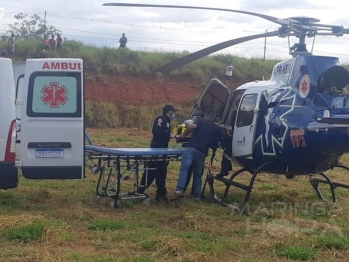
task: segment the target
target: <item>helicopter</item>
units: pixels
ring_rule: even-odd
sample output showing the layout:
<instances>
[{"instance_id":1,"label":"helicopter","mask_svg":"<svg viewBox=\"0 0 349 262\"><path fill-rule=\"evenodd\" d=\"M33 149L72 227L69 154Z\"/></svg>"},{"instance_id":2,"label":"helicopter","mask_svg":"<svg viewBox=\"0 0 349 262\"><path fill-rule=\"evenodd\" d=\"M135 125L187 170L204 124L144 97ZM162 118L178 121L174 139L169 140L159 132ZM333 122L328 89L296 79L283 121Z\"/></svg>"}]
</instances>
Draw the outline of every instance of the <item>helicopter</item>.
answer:
<instances>
[{"instance_id":1,"label":"helicopter","mask_svg":"<svg viewBox=\"0 0 349 262\"><path fill-rule=\"evenodd\" d=\"M204 108L210 106L215 108L217 123L232 131L232 160L241 167L228 178L215 176L208 169L205 186L208 182L212 198L218 202L243 214L248 213L249 209L248 201L257 175L264 173L284 175L290 179L302 175L309 176L310 182L319 198L325 200L318 184L327 184L330 188L332 201L336 202L335 188L340 187L349 189L349 185L332 181L325 172L332 169L337 168L349 171L349 167L340 163L340 159L344 154L349 153L349 95L343 91L349 82L349 73L340 63L338 57L318 56L308 52L305 41L305 37L314 38L318 35L333 36L341 36L349 34L349 30L341 26L321 24L319 19L302 16L282 19L262 14L244 11L218 8L187 6L143 4L107 3L103 6L200 9L240 13L259 17L280 25L275 31L243 37L216 44L173 61L154 70L165 74L203 57L228 47L255 39L269 37L294 37L298 39L298 43L289 48L290 59L277 63L272 71L270 80L256 81L244 84L232 91L215 76L210 79L199 98L189 118L202 117ZM231 186L247 191L243 201L240 206L227 202L227 195ZM223 197L219 198L215 191L214 180L223 182L226 187ZM237 177L245 172L251 173L249 183L245 184L237 181ZM233 110L237 110L236 118L231 117Z\"/></svg>"}]
</instances>

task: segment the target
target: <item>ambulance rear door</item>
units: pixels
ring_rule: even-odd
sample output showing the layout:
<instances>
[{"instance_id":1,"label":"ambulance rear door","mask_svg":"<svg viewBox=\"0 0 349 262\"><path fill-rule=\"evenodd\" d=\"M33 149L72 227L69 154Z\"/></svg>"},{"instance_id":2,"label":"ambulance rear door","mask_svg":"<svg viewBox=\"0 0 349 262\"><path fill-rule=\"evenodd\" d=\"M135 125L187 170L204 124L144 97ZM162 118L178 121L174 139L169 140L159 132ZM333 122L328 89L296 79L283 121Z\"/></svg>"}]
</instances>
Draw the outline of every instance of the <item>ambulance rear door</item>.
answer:
<instances>
[{"instance_id":1,"label":"ambulance rear door","mask_svg":"<svg viewBox=\"0 0 349 262\"><path fill-rule=\"evenodd\" d=\"M79 59L27 59L23 85L26 89L23 93L23 101L18 109L21 110L20 144L21 158L16 164L22 168L23 177L30 179L84 179L84 149L85 145L84 134L84 84L83 61Z\"/></svg>"}]
</instances>

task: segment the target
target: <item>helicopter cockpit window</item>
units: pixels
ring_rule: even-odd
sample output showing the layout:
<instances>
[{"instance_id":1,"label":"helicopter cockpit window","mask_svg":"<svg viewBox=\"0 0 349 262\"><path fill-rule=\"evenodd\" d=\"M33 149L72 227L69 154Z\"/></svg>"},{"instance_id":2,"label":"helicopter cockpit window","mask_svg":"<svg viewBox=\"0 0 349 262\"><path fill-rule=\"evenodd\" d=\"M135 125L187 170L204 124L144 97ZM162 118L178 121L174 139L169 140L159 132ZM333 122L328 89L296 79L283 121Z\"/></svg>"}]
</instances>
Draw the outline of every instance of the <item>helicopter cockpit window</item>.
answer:
<instances>
[{"instance_id":1,"label":"helicopter cockpit window","mask_svg":"<svg viewBox=\"0 0 349 262\"><path fill-rule=\"evenodd\" d=\"M332 102L332 106L330 107L335 108L343 108L345 105L345 97L335 97Z\"/></svg>"},{"instance_id":2,"label":"helicopter cockpit window","mask_svg":"<svg viewBox=\"0 0 349 262\"><path fill-rule=\"evenodd\" d=\"M315 95L312 101L313 105L318 107L333 108L341 108L345 107L348 108L349 106L348 102L346 102L346 97L344 96L340 96L334 97L330 95L326 94L319 93Z\"/></svg>"},{"instance_id":3,"label":"helicopter cockpit window","mask_svg":"<svg viewBox=\"0 0 349 262\"><path fill-rule=\"evenodd\" d=\"M236 126L239 127L248 126L252 124L254 116L254 110L256 106L258 94L250 94L245 96L244 96L242 101L241 102L237 117Z\"/></svg>"}]
</instances>

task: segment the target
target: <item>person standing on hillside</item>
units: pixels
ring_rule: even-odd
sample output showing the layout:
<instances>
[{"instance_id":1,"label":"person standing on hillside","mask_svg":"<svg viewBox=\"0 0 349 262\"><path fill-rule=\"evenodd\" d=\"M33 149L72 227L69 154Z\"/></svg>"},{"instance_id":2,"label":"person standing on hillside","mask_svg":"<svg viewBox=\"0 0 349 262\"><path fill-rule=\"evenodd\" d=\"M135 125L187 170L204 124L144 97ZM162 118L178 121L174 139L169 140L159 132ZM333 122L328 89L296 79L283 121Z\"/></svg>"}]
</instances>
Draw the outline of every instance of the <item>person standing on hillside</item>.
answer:
<instances>
[{"instance_id":1,"label":"person standing on hillside","mask_svg":"<svg viewBox=\"0 0 349 262\"><path fill-rule=\"evenodd\" d=\"M61 34L57 34L57 40L56 38L57 46L57 50L60 50L62 46L62 39L60 35Z\"/></svg>"},{"instance_id":2,"label":"person standing on hillside","mask_svg":"<svg viewBox=\"0 0 349 262\"><path fill-rule=\"evenodd\" d=\"M146 191L144 190L149 187L155 179L157 188L155 200L163 200L167 201L166 179L167 173L167 162L161 160L156 162L154 161L149 162L148 168L150 168L150 170L144 172L141 179L140 185L136 193L142 194ZM171 137L171 119L174 119L176 110L172 105L168 104L163 107L162 111L162 115L156 117L153 123L152 131L153 137L149 148L168 148L169 141Z\"/></svg>"},{"instance_id":3,"label":"person standing on hillside","mask_svg":"<svg viewBox=\"0 0 349 262\"><path fill-rule=\"evenodd\" d=\"M231 62L229 62L229 63L226 67L225 77L226 81L226 85L228 88L230 81L230 80L232 76L233 71L233 67Z\"/></svg>"},{"instance_id":4,"label":"person standing on hillside","mask_svg":"<svg viewBox=\"0 0 349 262\"><path fill-rule=\"evenodd\" d=\"M15 36L12 32L10 39L8 40L8 44L10 47L10 54L11 56L15 54Z\"/></svg>"},{"instance_id":5,"label":"person standing on hillside","mask_svg":"<svg viewBox=\"0 0 349 262\"><path fill-rule=\"evenodd\" d=\"M122 33L122 36L119 41L120 45L120 48L125 48L126 47L127 39L125 36L125 33Z\"/></svg>"},{"instance_id":6,"label":"person standing on hillside","mask_svg":"<svg viewBox=\"0 0 349 262\"><path fill-rule=\"evenodd\" d=\"M48 51L49 49L49 40L47 36L44 36L44 38L42 42L43 42L43 50Z\"/></svg>"},{"instance_id":7,"label":"person standing on hillside","mask_svg":"<svg viewBox=\"0 0 349 262\"><path fill-rule=\"evenodd\" d=\"M53 34L50 40L49 39L49 44L51 48L51 50L55 50L56 44L56 39L55 41L54 36Z\"/></svg>"},{"instance_id":8,"label":"person standing on hillside","mask_svg":"<svg viewBox=\"0 0 349 262\"><path fill-rule=\"evenodd\" d=\"M171 200L175 200L184 196L184 192L190 168L193 167L193 175L194 197L195 202L199 202L201 198L202 176L206 157L211 146L218 143L222 136L222 131L214 122L214 112L212 108L207 108L204 114L204 118L196 118L193 123L189 125L185 132L181 132L180 138L185 138L189 133L193 132L189 142L182 156L180 172L175 193Z\"/></svg>"}]
</instances>

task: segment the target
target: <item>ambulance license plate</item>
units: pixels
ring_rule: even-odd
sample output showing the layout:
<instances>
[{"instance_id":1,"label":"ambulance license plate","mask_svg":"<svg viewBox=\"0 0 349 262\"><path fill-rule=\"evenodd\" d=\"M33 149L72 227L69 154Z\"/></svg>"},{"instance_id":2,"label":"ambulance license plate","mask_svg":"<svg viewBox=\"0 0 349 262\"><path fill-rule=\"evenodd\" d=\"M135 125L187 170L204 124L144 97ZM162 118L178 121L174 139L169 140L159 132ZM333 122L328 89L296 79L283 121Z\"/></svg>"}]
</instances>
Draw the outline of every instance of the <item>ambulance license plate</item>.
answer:
<instances>
[{"instance_id":1,"label":"ambulance license plate","mask_svg":"<svg viewBox=\"0 0 349 262\"><path fill-rule=\"evenodd\" d=\"M64 157L64 150L62 149L36 149L36 153L35 153L37 158L60 158Z\"/></svg>"}]
</instances>

